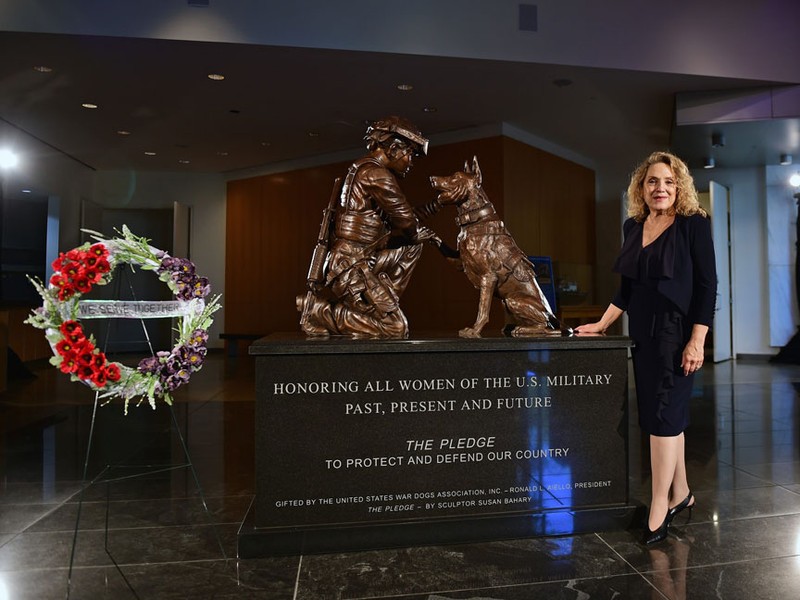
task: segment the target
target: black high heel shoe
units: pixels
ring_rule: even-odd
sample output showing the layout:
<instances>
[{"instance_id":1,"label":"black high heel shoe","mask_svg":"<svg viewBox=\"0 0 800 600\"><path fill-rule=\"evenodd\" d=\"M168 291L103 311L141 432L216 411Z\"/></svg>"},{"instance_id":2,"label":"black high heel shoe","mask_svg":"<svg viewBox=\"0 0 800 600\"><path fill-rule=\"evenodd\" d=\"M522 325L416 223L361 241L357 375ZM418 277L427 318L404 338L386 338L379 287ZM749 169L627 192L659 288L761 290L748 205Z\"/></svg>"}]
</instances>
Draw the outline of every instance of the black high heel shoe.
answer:
<instances>
[{"instance_id":1,"label":"black high heel shoe","mask_svg":"<svg viewBox=\"0 0 800 600\"><path fill-rule=\"evenodd\" d=\"M688 508L689 510L689 518L691 519L692 510L696 504L695 499L691 491L684 500L674 507L669 509L667 515L667 520L670 524L672 521L679 513ZM690 506L690 502L692 503Z\"/></svg>"},{"instance_id":2,"label":"black high heel shoe","mask_svg":"<svg viewBox=\"0 0 800 600\"><path fill-rule=\"evenodd\" d=\"M669 510L662 524L654 531L649 530L649 525L646 524L645 531L642 540L642 544L646 546L650 546L660 542L667 538L668 530L671 520L669 516Z\"/></svg>"}]
</instances>

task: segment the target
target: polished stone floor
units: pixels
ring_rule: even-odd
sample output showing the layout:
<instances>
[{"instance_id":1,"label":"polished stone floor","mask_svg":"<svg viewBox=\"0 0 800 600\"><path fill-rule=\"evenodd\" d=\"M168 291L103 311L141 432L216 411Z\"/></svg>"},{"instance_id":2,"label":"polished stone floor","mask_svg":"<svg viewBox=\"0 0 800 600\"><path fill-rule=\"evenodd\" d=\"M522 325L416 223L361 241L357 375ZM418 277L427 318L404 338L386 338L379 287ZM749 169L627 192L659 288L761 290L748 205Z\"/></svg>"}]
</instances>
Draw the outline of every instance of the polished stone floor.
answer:
<instances>
[{"instance_id":1,"label":"polished stone floor","mask_svg":"<svg viewBox=\"0 0 800 600\"><path fill-rule=\"evenodd\" d=\"M800 597L800 366L741 360L706 366L697 379L691 427L687 432L687 464L697 506L689 522L679 517L667 541L650 550L638 545L638 529L549 538L509 540L475 544L431 546L346 553L237 560L236 534L254 494L253 365L249 357L228 358L217 352L176 398L175 409L138 407L125 417L117 404L97 408L87 471L90 479L98 477L109 482L82 485L95 396L47 365L31 365L35 378L13 380L0 398L0 600L45 600L53 598L108 599L236 598L280 600L376 599L417 600L627 599L792 599ZM634 423L631 427L631 488L635 502L648 503L649 469L646 448ZM193 468L186 468L181 439L186 443Z\"/></svg>"}]
</instances>

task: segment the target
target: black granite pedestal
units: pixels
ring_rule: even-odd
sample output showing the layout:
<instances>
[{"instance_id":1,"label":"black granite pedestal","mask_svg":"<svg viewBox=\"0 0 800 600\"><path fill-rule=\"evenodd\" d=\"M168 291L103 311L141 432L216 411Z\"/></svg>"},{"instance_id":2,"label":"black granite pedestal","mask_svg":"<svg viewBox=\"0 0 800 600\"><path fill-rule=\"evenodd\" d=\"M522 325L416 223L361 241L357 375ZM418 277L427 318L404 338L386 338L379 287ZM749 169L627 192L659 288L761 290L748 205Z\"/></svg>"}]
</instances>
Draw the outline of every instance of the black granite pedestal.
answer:
<instances>
[{"instance_id":1,"label":"black granite pedestal","mask_svg":"<svg viewBox=\"0 0 800 600\"><path fill-rule=\"evenodd\" d=\"M239 557L321 552L587 532L629 527L636 509L629 501L628 468L627 337L596 336L523 338L495 337L468 339L432 334L406 340L309 339L302 335L278 334L258 339L248 350L256 359L256 496L238 536Z\"/></svg>"}]
</instances>

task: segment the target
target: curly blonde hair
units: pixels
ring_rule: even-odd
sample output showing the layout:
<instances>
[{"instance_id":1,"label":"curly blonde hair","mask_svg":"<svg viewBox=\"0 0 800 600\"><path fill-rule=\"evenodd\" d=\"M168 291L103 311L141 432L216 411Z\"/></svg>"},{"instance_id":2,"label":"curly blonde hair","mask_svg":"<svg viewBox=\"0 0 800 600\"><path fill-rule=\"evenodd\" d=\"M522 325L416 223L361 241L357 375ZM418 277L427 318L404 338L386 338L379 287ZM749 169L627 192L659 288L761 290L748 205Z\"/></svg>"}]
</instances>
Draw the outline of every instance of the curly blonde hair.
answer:
<instances>
[{"instance_id":1,"label":"curly blonde hair","mask_svg":"<svg viewBox=\"0 0 800 600\"><path fill-rule=\"evenodd\" d=\"M649 213L649 209L645 202L643 191L644 181L649 167L654 164L663 163L671 169L675 177L676 189L676 199L672 208L675 214L686 216L697 214L707 216L706 211L700 207L694 182L687 165L675 155L665 151L659 151L653 153L637 166L631 176L627 192L627 215L639 222L643 221Z\"/></svg>"}]
</instances>

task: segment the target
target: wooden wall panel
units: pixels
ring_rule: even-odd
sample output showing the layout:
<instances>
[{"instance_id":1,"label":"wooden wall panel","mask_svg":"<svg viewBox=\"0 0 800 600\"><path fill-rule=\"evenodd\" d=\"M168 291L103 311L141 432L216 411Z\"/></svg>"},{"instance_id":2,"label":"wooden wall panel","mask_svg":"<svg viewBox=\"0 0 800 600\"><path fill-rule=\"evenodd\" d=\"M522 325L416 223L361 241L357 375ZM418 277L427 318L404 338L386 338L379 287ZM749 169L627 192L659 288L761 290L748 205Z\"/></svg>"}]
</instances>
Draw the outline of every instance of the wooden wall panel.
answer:
<instances>
[{"instance_id":1,"label":"wooden wall panel","mask_svg":"<svg viewBox=\"0 0 800 600\"><path fill-rule=\"evenodd\" d=\"M554 262L555 276L577 281L587 293L585 303L592 303L593 270L595 263L595 185L594 172L590 169L514 140L504 138L504 173L506 180L505 198L507 209L506 223L521 248L532 255L550 256Z\"/></svg>"},{"instance_id":2,"label":"wooden wall panel","mask_svg":"<svg viewBox=\"0 0 800 600\"><path fill-rule=\"evenodd\" d=\"M345 175L349 162L233 181L228 184L226 240L225 332L266 334L278 331L299 331L299 316L295 307L295 297L305 292L305 277L324 208L327 204L334 178ZM477 154L482 170L484 188L515 236L522 235L526 251L547 253L538 238L545 227L541 226L543 202L531 202L531 198L544 198L554 206L568 193L564 192L565 179L546 181L559 162L577 166L547 154L499 136L431 147L429 156L416 159L414 169L400 184L413 205L425 204L436 197L429 183L429 175L445 175L463 168L464 162ZM430 246L425 249L409 286L401 301L413 332L434 330L453 332L473 323L477 309L478 293L461 273ZM454 247L458 229L454 221L455 212L451 207L425 222L449 244ZM494 331L503 327L502 307L496 301L488 327ZM591 255L581 258L594 261L594 239L581 242L591 248ZM593 214L586 228L592 230ZM554 190L561 190L556 198L551 198ZM567 240L557 246L571 247ZM568 229L576 227L571 220Z\"/></svg>"}]
</instances>

